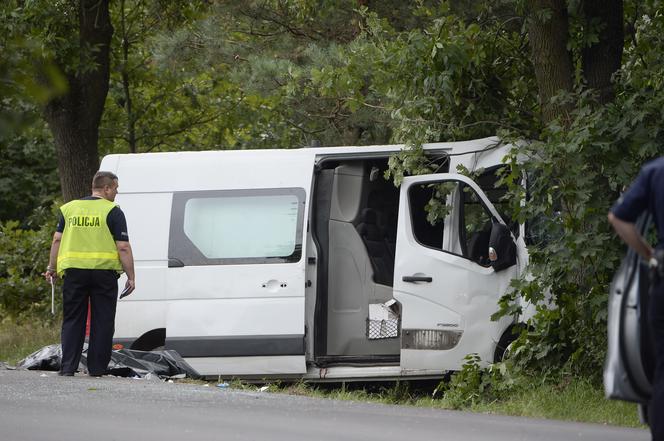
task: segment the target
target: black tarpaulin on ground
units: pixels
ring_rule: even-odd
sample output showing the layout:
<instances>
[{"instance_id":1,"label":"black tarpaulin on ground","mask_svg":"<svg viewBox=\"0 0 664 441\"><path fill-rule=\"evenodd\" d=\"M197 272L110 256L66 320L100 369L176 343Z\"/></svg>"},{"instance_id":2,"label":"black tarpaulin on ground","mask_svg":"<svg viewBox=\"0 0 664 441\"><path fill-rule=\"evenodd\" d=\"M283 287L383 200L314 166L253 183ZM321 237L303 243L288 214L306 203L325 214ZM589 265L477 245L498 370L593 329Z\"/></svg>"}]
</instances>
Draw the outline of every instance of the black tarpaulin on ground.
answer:
<instances>
[{"instance_id":1,"label":"black tarpaulin on ground","mask_svg":"<svg viewBox=\"0 0 664 441\"><path fill-rule=\"evenodd\" d=\"M52 345L46 346L35 352L29 355L18 363L16 367L18 369L41 370L52 371L59 371L61 364L61 344Z\"/></svg>"},{"instance_id":2,"label":"black tarpaulin on ground","mask_svg":"<svg viewBox=\"0 0 664 441\"><path fill-rule=\"evenodd\" d=\"M142 377L148 374L156 375L162 378L169 378L177 376L184 376L196 379L201 377L175 350L149 351L142 351L126 349L122 349L113 352L108 368L109 374L118 376L129 377L137 376Z\"/></svg>"},{"instance_id":3,"label":"black tarpaulin on ground","mask_svg":"<svg viewBox=\"0 0 664 441\"><path fill-rule=\"evenodd\" d=\"M150 374L163 378L170 378L178 376L184 376L192 378L200 378L197 372L174 350L152 351L141 351L126 349L112 351L107 374L124 377L144 377ZM16 369L59 371L61 364L61 346L57 344L45 347L31 354L17 364ZM87 371L87 344L82 353L81 362L79 366L79 371Z\"/></svg>"}]
</instances>

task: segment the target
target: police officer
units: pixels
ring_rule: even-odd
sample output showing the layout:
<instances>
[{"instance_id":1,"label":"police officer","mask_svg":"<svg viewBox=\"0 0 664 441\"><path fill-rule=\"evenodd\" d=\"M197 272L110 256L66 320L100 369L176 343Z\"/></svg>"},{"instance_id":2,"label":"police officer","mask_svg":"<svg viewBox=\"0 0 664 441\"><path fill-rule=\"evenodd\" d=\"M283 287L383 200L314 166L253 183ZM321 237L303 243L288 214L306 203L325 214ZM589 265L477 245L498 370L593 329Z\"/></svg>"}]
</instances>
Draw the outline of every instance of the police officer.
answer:
<instances>
[{"instance_id":1,"label":"police officer","mask_svg":"<svg viewBox=\"0 0 664 441\"><path fill-rule=\"evenodd\" d=\"M62 357L60 375L73 376L79 364L85 337L86 321L89 301L91 313L91 324L88 354L88 373L92 376L105 375L111 355L118 288L117 280L122 269L128 277L123 294L129 295L135 288L135 276L132 250L129 241L124 213L114 202L118 187L118 177L110 172L98 171L93 178L91 196L69 202L60 208L61 216L51 246L49 263L44 276L50 281L59 276L63 276L63 320L61 333Z\"/></svg>"},{"instance_id":2,"label":"police officer","mask_svg":"<svg viewBox=\"0 0 664 441\"><path fill-rule=\"evenodd\" d=\"M613 226L618 235L647 262L653 267L664 265L655 258L656 252L644 239L639 233L635 226L636 219L642 212L647 211L653 216L658 235L657 250L664 249L664 156L644 165L636 179L625 193L611 209L609 216L609 221ZM653 391L649 411L649 421L653 440L664 440L664 281L660 277L651 288L650 303L648 314L648 319L654 347L655 361L655 372L653 382Z\"/></svg>"}]
</instances>

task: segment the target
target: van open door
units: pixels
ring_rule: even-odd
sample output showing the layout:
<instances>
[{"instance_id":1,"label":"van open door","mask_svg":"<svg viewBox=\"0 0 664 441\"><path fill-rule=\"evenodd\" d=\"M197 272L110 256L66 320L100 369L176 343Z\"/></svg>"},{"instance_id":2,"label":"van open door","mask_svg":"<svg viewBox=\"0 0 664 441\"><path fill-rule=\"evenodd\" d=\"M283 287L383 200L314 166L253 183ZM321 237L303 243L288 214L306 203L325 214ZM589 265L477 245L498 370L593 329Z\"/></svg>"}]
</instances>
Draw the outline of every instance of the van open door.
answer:
<instances>
[{"instance_id":1,"label":"van open door","mask_svg":"<svg viewBox=\"0 0 664 441\"><path fill-rule=\"evenodd\" d=\"M510 281L517 273L513 237L497 211L476 183L464 176L456 174L436 174L405 178L401 186L394 278L394 297L401 303L402 313L400 363L403 371L417 371L424 375L429 371L456 370L462 366L467 354L477 353L483 362L493 362L497 342L512 322L508 316L492 322L491 315L497 311L499 298L508 290ZM438 220L431 222L431 211L438 213ZM490 242L496 248L493 256L489 255Z\"/></svg>"},{"instance_id":2,"label":"van open door","mask_svg":"<svg viewBox=\"0 0 664 441\"><path fill-rule=\"evenodd\" d=\"M610 286L607 327L608 331L608 347L604 371L604 384L606 397L644 404L649 402L652 391L652 379L654 371L654 361L647 320L649 293L649 277L647 268L635 251L629 248L627 254L615 275ZM650 223L649 215L641 215L636 225L639 232L644 236ZM643 422L647 422L646 415L642 413Z\"/></svg>"}]
</instances>

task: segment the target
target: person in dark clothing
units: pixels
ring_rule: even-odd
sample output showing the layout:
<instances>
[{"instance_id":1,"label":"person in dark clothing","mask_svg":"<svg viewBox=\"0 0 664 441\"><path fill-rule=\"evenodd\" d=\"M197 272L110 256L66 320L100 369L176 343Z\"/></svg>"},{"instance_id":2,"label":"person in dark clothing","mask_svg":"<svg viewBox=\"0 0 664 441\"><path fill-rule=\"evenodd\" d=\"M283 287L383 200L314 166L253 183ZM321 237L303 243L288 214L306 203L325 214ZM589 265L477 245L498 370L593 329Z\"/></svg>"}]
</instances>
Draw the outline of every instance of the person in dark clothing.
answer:
<instances>
[{"instance_id":1,"label":"person in dark clothing","mask_svg":"<svg viewBox=\"0 0 664 441\"><path fill-rule=\"evenodd\" d=\"M132 250L129 241L124 213L114 202L118 187L118 178L114 173L101 171L96 173L93 179L91 196L69 202L60 208L61 216L52 241L49 262L44 275L49 282L58 277L63 277L63 320L61 333L62 355L60 375L73 376L78 367L84 343L88 303L91 311L91 326L87 360L89 376L99 376L105 374L110 360L118 291L117 279L123 270L128 277L123 294L128 296L135 288L135 276Z\"/></svg>"},{"instance_id":2,"label":"person in dark clothing","mask_svg":"<svg viewBox=\"0 0 664 441\"><path fill-rule=\"evenodd\" d=\"M664 156L644 165L638 176L629 188L611 209L609 215L609 221L623 241L636 251L652 268L664 264L655 257L655 251L638 232L635 226L635 222L639 215L646 211L652 215L658 235L656 249L664 249ZM651 288L648 316L648 323L651 331L655 360L655 369L652 396L649 408L649 422L653 441L664 440L664 280L658 279Z\"/></svg>"}]
</instances>

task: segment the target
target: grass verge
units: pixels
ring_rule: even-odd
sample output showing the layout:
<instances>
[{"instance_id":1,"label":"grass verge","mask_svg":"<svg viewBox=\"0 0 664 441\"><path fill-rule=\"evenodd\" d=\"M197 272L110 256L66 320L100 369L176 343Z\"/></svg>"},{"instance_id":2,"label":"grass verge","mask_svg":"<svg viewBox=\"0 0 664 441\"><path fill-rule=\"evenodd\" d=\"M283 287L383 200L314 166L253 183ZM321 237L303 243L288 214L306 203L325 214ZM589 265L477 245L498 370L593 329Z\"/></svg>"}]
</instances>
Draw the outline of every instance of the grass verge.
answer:
<instances>
[{"instance_id":1,"label":"grass verge","mask_svg":"<svg viewBox=\"0 0 664 441\"><path fill-rule=\"evenodd\" d=\"M576 378L559 384L535 384L530 387L521 387L501 399L488 402L482 401L473 402L468 406L467 410L479 412L563 420L642 428L646 428L639 421L636 404L612 400L607 400L604 396L603 388L584 378ZM445 401L444 396L440 403L445 407Z\"/></svg>"},{"instance_id":2,"label":"grass verge","mask_svg":"<svg viewBox=\"0 0 664 441\"><path fill-rule=\"evenodd\" d=\"M13 365L33 352L47 345L59 343L60 337L60 325L58 319L43 321L36 319L32 320L26 319L17 324L14 320L5 319L0 322L0 361Z\"/></svg>"},{"instance_id":3,"label":"grass verge","mask_svg":"<svg viewBox=\"0 0 664 441\"><path fill-rule=\"evenodd\" d=\"M320 385L301 383L280 386L278 390L285 393L345 400L407 405L493 414L530 417L612 425L637 428L646 428L638 419L636 404L605 399L602 388L584 378L567 379L560 384L532 384L527 387L517 387L510 393L499 399L489 401L481 399L472 400L460 407L457 402L448 400L444 395L438 398L432 398L434 387L413 388L408 382L400 382L387 386L380 386L363 384L333 387L329 385Z\"/></svg>"}]
</instances>

